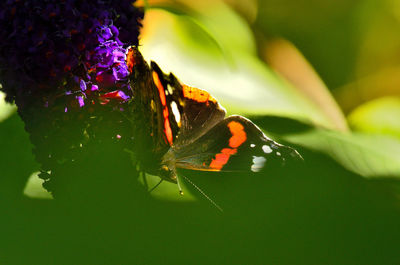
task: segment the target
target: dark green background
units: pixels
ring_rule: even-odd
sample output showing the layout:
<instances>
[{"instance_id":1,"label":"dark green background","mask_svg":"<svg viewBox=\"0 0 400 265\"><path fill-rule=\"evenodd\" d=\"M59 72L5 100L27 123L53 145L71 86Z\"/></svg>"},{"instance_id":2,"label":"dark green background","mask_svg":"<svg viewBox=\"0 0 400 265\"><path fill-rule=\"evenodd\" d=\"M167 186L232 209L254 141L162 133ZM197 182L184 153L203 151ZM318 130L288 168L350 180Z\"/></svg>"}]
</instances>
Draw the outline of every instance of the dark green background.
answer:
<instances>
[{"instance_id":1,"label":"dark green background","mask_svg":"<svg viewBox=\"0 0 400 265\"><path fill-rule=\"evenodd\" d=\"M323 155L300 149L306 162L277 172L265 172L257 175L204 173L181 171L201 187L224 208L224 213L220 213L209 203L195 192L199 202L170 202L154 200L143 192L133 190L123 194L110 190L94 201L76 198L69 201L39 200L21 196L27 176L38 168L30 152L28 137L18 116L15 114L0 124L2 144L1 161L2 176L1 181L0 264L397 264L399 260L398 245L400 236L398 202L394 195L393 184L389 181L368 181L347 171ZM95 189L86 191L88 197L98 195ZM281 131L286 122L278 126Z\"/></svg>"},{"instance_id":2,"label":"dark green background","mask_svg":"<svg viewBox=\"0 0 400 265\"><path fill-rule=\"evenodd\" d=\"M200 187L225 210L222 214L189 185L185 185L198 200L182 200L154 199L137 180L137 173L127 168L117 168L114 175L90 167L82 168L82 172L91 172L101 180L67 198L56 200L45 200L30 198L22 194L28 177L40 168L32 154L32 145L19 117L16 113L0 123L0 264L304 264L400 264L400 218L399 183L393 176L375 175L373 179L368 179L346 169L343 164L333 160L330 151L320 152L306 148L301 143L296 147L304 158L304 162L287 166L281 170L265 171L258 174L203 173L183 170L179 171ZM258 0L258 18L250 23L255 35L268 39L283 37L294 44L315 69L330 90L336 95L341 87L386 65L388 57L393 65L397 65L400 57L393 47L393 53L382 53L389 50L386 45L396 41L385 41L383 30L397 29L398 25L391 19L379 24L378 30L370 30L379 17L390 17L390 0L319 1L315 0ZM293 120L261 115L251 119L271 135L278 136L307 132L312 127ZM355 161L365 168L374 156L361 147L361 152L351 152L351 142L345 152L350 155L348 161ZM383 148L379 142L365 142L390 158L392 150ZM132 181L128 186L125 181L117 188L121 177ZM104 156L109 150L102 145L99 150ZM396 39L396 33L390 36Z\"/></svg>"}]
</instances>

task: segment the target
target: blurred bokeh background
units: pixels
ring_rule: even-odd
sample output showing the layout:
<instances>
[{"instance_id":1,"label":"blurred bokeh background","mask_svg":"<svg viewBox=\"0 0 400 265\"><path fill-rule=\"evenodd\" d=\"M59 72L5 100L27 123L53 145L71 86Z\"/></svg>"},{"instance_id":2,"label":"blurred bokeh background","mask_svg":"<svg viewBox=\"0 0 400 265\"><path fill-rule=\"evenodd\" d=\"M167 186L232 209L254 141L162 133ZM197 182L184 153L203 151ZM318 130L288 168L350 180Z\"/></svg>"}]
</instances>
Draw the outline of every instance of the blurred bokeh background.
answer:
<instances>
[{"instance_id":1,"label":"blurred bokeh background","mask_svg":"<svg viewBox=\"0 0 400 265\"><path fill-rule=\"evenodd\" d=\"M228 0L224 1L202 1L198 3L194 1L150 1L150 4L163 9L154 9L148 12L142 37L143 50L148 51L149 57L160 61L175 71L179 71L182 64L176 56L156 50L169 45L176 46L175 49L187 56L202 57L194 52L203 49L217 62L219 58L214 52L227 61L227 67L235 68L248 62L239 59L250 55L258 57L280 76L292 84L294 88L303 92L322 108L326 115L331 117L337 128L345 129L344 122L336 112L342 112L347 118L350 114L350 126L355 129L365 130L359 126L361 116L351 115L368 110L377 112L381 104L385 105L385 101L377 101L377 105L365 104L386 97L394 97L391 106L399 94L396 70L399 64L399 37L397 33L399 26L399 3L393 0L315 1L309 0L297 1L285 0L241 1ZM340 110L339 111L323 90L329 89ZM195 77L186 77L187 81L196 82ZM222 3L229 5L229 11ZM202 76L201 71L196 74ZM359 109L363 105L368 107ZM217 50L212 52L211 47ZM379 121L369 120L374 123Z\"/></svg>"},{"instance_id":2,"label":"blurred bokeh background","mask_svg":"<svg viewBox=\"0 0 400 265\"><path fill-rule=\"evenodd\" d=\"M37 174L39 168L31 154L31 145L14 107L0 101L0 133L1 137L0 160L0 189L6 218L2 223L7 240L0 243L0 264L70 264L112 264L183 264L254 264L400 264L400 256L397 249L400 234L400 190L398 180L400 176L400 0L201 0L148 0L136 4L146 6L140 49L146 59L156 61L165 72L172 72L184 83L210 91L231 114L240 114L252 118L268 135L299 149L306 162L299 168L288 168L279 180L267 174L250 180L243 175L223 177L233 179L215 182L215 174L184 172L228 211L221 217L189 184L187 197L179 197L174 184L163 184L151 194L159 200L148 202L137 209L135 214L129 212L129 200L117 206L110 202L113 214L73 209L62 210L41 187ZM156 183L158 179L149 177L149 183ZM45 254L47 248L49 242L55 242ZM79 254L65 254L69 250Z\"/></svg>"},{"instance_id":3,"label":"blurred bokeh background","mask_svg":"<svg viewBox=\"0 0 400 265\"><path fill-rule=\"evenodd\" d=\"M399 83L396 72L399 64L399 14L397 1L356 0L352 1L314 1L310 0L296 1L287 0L243 1L147 1L151 7L146 14L142 36L142 51L147 59L157 61L165 71L172 71L185 83L211 91L231 113L260 117L272 116L288 119L309 125L312 129L304 133L292 133L288 124L287 131L276 136L295 144L327 154L346 168L365 177L375 177L379 176L398 177L400 173L399 110ZM267 125L262 129L273 134L272 125Z\"/></svg>"}]
</instances>

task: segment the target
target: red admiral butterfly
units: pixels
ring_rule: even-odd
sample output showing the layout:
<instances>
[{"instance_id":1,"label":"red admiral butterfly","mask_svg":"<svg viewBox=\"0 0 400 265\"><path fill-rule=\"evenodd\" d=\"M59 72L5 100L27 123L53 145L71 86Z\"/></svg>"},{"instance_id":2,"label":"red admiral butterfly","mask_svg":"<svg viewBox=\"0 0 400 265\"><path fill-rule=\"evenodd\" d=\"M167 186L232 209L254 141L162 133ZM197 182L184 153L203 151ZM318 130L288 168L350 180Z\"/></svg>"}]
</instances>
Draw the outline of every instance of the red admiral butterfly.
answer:
<instances>
[{"instance_id":1,"label":"red admiral butterfly","mask_svg":"<svg viewBox=\"0 0 400 265\"><path fill-rule=\"evenodd\" d=\"M150 68L136 47L131 47L127 54L127 63L131 76L131 86L134 92L133 110L136 132L135 150L139 157L141 171L160 176L163 180L178 183L176 168L181 168L206 171L246 171L259 172L265 167L276 165L283 165L287 159L301 159L299 153L290 147L279 144L270 139L254 124L249 120L241 116L236 115L225 118L226 110L208 92L182 84L178 80L171 72L168 76L162 72L156 63L152 62Z\"/></svg>"}]
</instances>

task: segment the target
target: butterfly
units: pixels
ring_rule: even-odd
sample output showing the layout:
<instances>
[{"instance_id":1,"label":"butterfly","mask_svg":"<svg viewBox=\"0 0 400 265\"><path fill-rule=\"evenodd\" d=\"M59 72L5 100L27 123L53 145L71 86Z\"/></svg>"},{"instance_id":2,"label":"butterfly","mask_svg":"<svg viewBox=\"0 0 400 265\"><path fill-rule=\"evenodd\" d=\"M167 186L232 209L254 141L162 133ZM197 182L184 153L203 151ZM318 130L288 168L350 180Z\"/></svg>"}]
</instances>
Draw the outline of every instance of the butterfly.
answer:
<instances>
[{"instance_id":1,"label":"butterfly","mask_svg":"<svg viewBox=\"0 0 400 265\"><path fill-rule=\"evenodd\" d=\"M137 48L133 46L128 49L126 61L131 76L130 80L134 98L132 102L132 107L135 125L135 134L134 149L138 155L141 170L148 173L159 176L163 180L179 184L178 180L177 168L205 171L258 172L269 167L283 165L289 160L302 159L299 153L293 148L279 144L266 136L258 127L247 118L237 115L226 117L226 110L206 91L183 84L172 74L164 74L156 63L152 62L149 66Z\"/></svg>"}]
</instances>

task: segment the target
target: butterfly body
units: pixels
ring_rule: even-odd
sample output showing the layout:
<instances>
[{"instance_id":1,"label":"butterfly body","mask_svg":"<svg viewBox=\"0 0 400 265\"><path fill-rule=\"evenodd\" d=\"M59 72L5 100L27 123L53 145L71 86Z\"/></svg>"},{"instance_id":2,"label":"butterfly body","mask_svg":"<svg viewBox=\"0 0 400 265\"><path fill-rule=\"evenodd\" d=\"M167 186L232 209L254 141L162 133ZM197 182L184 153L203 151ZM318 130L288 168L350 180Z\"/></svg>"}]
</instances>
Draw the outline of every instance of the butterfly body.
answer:
<instances>
[{"instance_id":1,"label":"butterfly body","mask_svg":"<svg viewBox=\"0 0 400 265\"><path fill-rule=\"evenodd\" d=\"M147 64L140 53L135 47L131 47L127 55L127 64L132 75L131 86L134 92L133 111L135 118L135 149L140 157L140 165L143 171L159 176L163 179L175 183L177 182L177 168L206 171L227 171L236 172L240 171L259 172L265 168L284 165L287 160L302 158L297 151L289 147L277 143L268 137L254 124L249 120L241 116L235 115L225 118L226 110L206 91L181 84L177 78L171 73L167 75L163 73L156 63Z\"/></svg>"}]
</instances>

